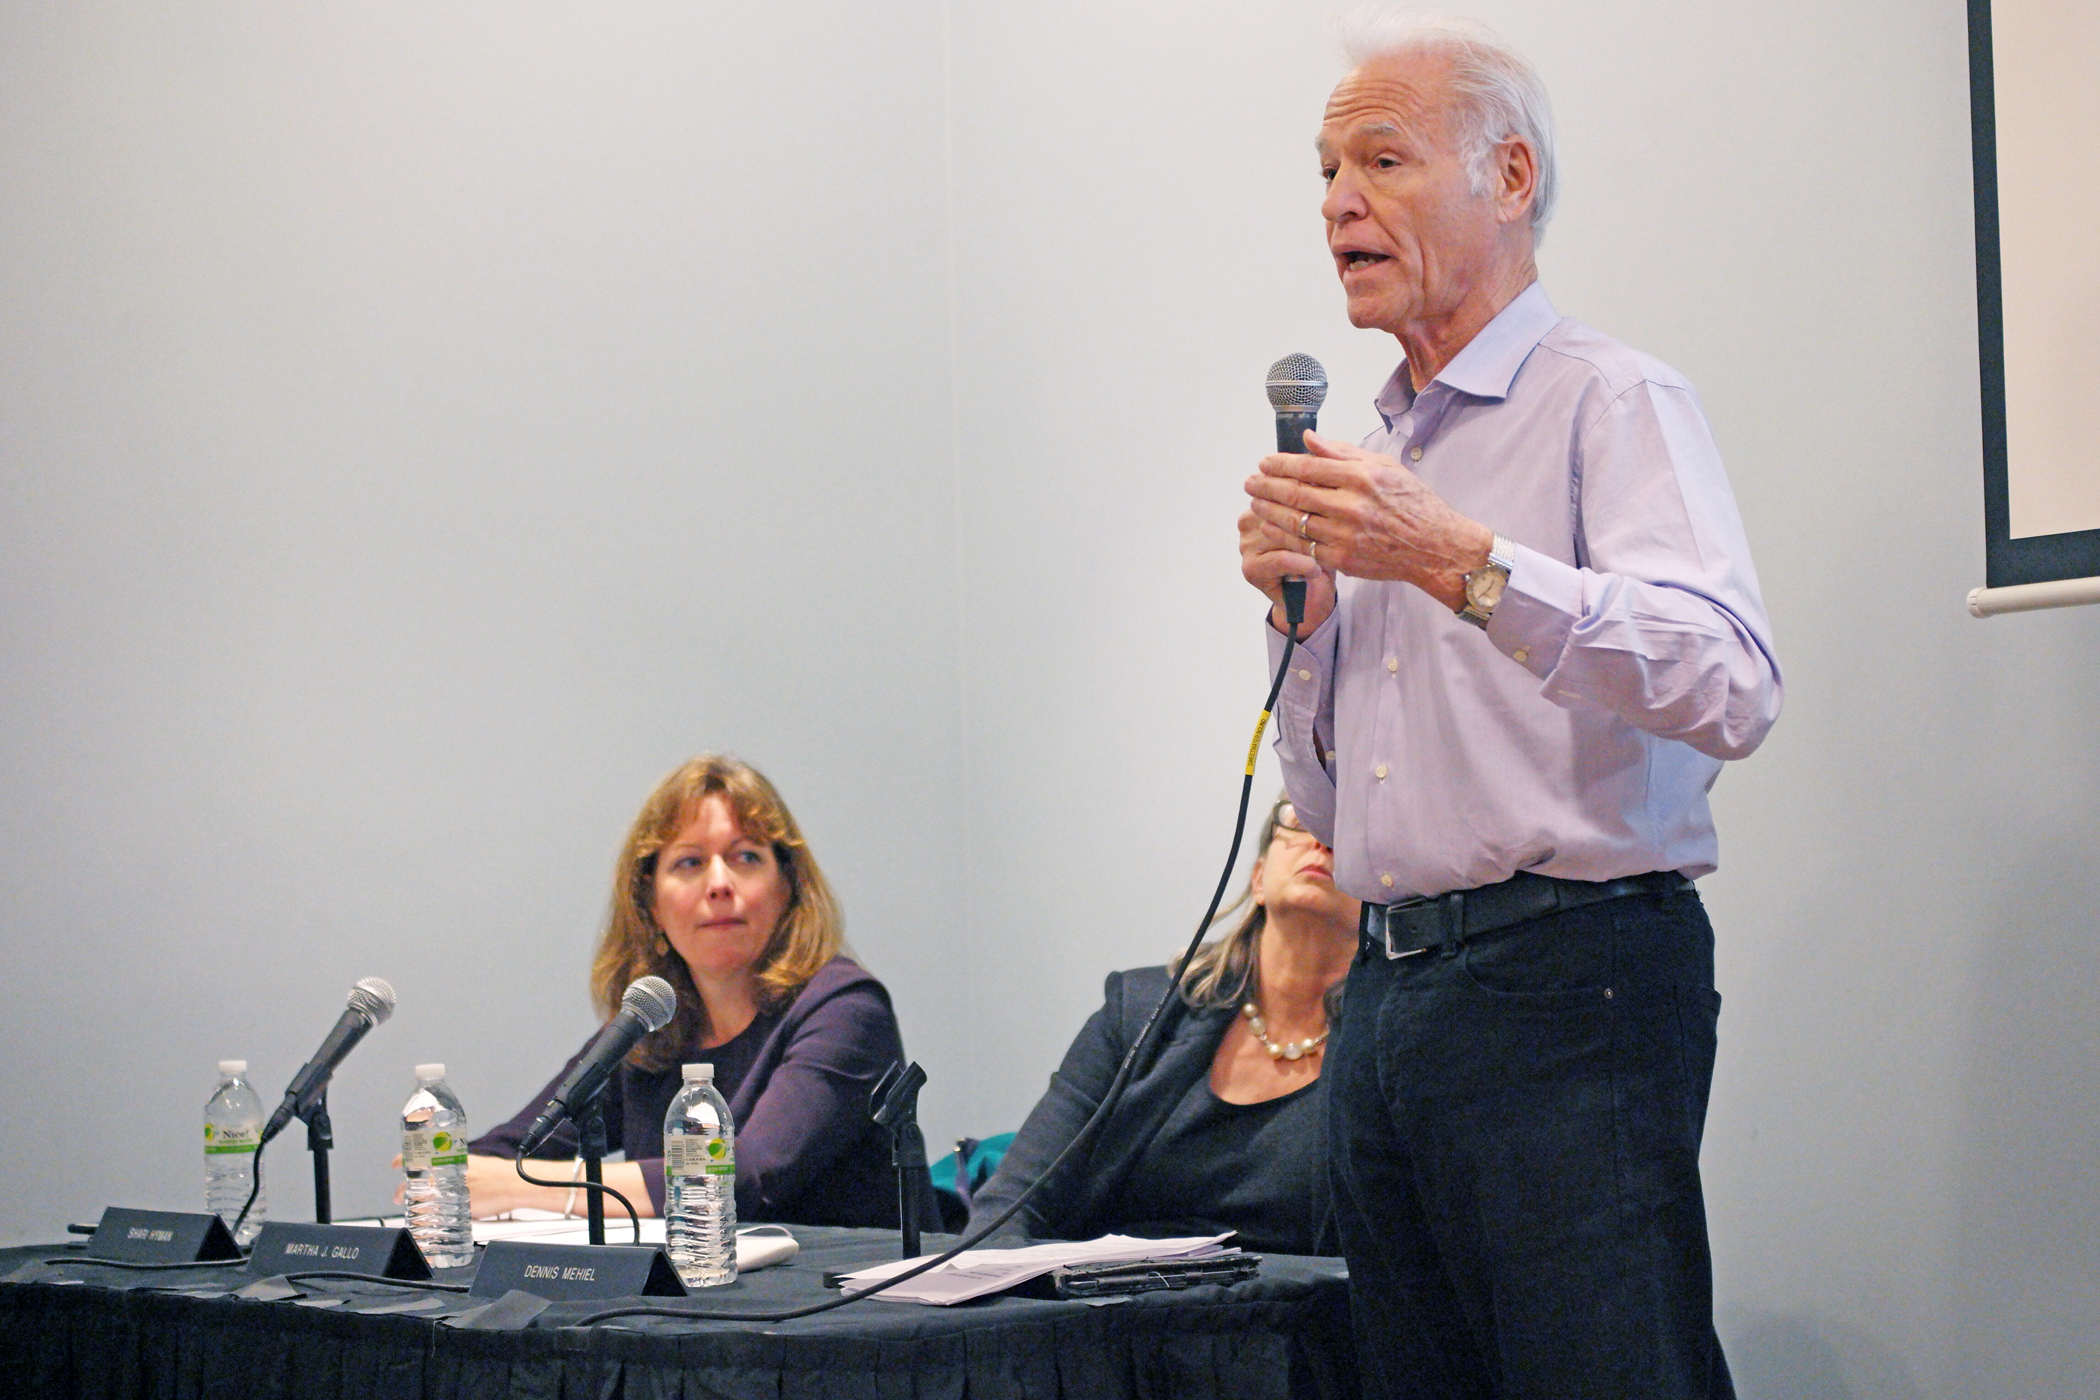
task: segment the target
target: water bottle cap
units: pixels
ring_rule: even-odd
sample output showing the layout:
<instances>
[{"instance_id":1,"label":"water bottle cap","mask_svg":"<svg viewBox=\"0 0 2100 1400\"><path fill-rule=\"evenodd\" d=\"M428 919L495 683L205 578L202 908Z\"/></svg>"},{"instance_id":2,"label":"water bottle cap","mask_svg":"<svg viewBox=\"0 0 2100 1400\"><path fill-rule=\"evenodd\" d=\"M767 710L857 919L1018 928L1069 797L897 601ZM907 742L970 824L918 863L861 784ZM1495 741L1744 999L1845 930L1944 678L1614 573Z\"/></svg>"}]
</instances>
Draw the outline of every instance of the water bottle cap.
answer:
<instances>
[{"instance_id":1,"label":"water bottle cap","mask_svg":"<svg viewBox=\"0 0 2100 1400\"><path fill-rule=\"evenodd\" d=\"M682 1079L686 1082L712 1082L714 1071L712 1063L703 1063L699 1064L683 1064L682 1069Z\"/></svg>"},{"instance_id":2,"label":"water bottle cap","mask_svg":"<svg viewBox=\"0 0 2100 1400\"><path fill-rule=\"evenodd\" d=\"M414 1072L416 1079L420 1082L433 1082L444 1079L446 1075L446 1066L442 1063L425 1063L416 1066Z\"/></svg>"},{"instance_id":3,"label":"water bottle cap","mask_svg":"<svg viewBox=\"0 0 2100 1400\"><path fill-rule=\"evenodd\" d=\"M217 1062L217 1069L220 1077L233 1077L245 1074L249 1063L243 1059L230 1059Z\"/></svg>"}]
</instances>

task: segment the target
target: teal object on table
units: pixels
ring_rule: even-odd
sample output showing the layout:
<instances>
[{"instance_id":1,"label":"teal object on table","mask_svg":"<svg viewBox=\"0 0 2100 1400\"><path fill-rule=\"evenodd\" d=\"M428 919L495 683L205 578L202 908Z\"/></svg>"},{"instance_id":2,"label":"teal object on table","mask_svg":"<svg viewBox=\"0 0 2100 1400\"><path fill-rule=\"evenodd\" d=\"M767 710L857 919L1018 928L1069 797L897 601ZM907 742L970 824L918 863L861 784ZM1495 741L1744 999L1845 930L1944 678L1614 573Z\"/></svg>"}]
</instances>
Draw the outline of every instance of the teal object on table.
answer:
<instances>
[{"instance_id":1,"label":"teal object on table","mask_svg":"<svg viewBox=\"0 0 2100 1400\"><path fill-rule=\"evenodd\" d=\"M940 1200L946 1229L959 1229L961 1221L967 1219L974 1193L990 1179L1016 1136L1012 1131L981 1140L967 1137L958 1140L956 1149L933 1164L929 1170L931 1181Z\"/></svg>"}]
</instances>

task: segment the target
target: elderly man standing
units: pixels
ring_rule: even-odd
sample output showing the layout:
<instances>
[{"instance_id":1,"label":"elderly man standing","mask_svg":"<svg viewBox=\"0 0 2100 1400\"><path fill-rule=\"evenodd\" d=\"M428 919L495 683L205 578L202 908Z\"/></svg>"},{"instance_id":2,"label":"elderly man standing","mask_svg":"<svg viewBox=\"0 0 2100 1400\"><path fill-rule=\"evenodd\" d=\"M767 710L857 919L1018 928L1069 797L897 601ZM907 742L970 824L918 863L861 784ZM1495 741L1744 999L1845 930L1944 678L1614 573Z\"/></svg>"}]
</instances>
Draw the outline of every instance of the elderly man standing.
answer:
<instances>
[{"instance_id":1,"label":"elderly man standing","mask_svg":"<svg viewBox=\"0 0 2100 1400\"><path fill-rule=\"evenodd\" d=\"M1360 448L1309 434L1308 453L1263 459L1240 528L1243 575L1272 600L1271 645L1281 651L1283 578L1306 578L1305 636L1278 708L1277 744L1300 817L1336 854L1338 883L1364 901L1363 941L1327 1066L1335 1190L1367 1393L1396 1396L1643 1400L1733 1394L1712 1321L1711 1272L1697 1160L1715 1051L1712 931L1691 881L1718 864L1706 794L1725 760L1750 754L1777 718L1782 685L1739 517L1711 433L1688 383L1669 368L1557 313L1538 283L1533 251L1551 211L1555 178L1549 104L1534 69L1489 31L1463 20L1359 19L1347 39L1353 68L1331 95L1318 139L1327 237L1354 325L1391 332L1406 356L1376 401L1385 426Z\"/></svg>"}]
</instances>

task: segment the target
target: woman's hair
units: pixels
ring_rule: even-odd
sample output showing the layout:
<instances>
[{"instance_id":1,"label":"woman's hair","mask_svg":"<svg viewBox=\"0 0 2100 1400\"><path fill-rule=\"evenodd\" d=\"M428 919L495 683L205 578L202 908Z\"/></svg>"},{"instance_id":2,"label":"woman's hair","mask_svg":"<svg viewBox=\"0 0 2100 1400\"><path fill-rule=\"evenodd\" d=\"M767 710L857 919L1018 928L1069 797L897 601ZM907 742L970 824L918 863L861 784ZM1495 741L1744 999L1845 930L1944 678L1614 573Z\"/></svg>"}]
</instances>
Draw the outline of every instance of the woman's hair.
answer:
<instances>
[{"instance_id":1,"label":"woman's hair","mask_svg":"<svg viewBox=\"0 0 2100 1400\"><path fill-rule=\"evenodd\" d=\"M1258 986L1259 946L1267 920L1266 905L1254 900L1252 874L1236 899L1216 916L1212 924L1222 923L1244 904L1248 911L1227 935L1200 946L1178 975L1180 996L1190 1008L1236 1007ZM1266 860L1284 809L1291 804L1287 793L1274 802L1258 835L1258 860ZM1343 983L1338 981L1325 995L1326 1010L1331 1022L1338 1009Z\"/></svg>"},{"instance_id":2,"label":"woman's hair","mask_svg":"<svg viewBox=\"0 0 2100 1400\"><path fill-rule=\"evenodd\" d=\"M649 795L627 834L617 862L606 926L593 961L590 985L598 1011L608 1019L618 1010L624 990L635 978L652 974L666 979L678 993L678 1011L667 1027L644 1038L628 1059L639 1068L656 1072L676 1064L687 1046L708 1030L705 1006L684 963L658 927L653 911L656 863L659 852L711 796L722 796L745 836L769 844L788 888L787 904L755 966L762 1009L783 1005L844 947L842 914L792 815L770 782L753 767L728 755L702 754L673 771Z\"/></svg>"}]
</instances>

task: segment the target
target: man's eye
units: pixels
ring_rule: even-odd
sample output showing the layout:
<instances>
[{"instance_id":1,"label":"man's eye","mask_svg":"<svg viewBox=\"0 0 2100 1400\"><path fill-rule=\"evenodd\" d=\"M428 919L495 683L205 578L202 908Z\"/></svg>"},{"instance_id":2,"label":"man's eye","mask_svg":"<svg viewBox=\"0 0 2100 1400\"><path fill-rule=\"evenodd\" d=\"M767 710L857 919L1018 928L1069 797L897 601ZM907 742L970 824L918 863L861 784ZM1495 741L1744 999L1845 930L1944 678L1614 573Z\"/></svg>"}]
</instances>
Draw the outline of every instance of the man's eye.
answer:
<instances>
[{"instance_id":1,"label":"man's eye","mask_svg":"<svg viewBox=\"0 0 2100 1400\"><path fill-rule=\"evenodd\" d=\"M1321 177L1324 182L1331 183L1336 176L1338 170L1334 167L1330 166L1321 168Z\"/></svg>"}]
</instances>

